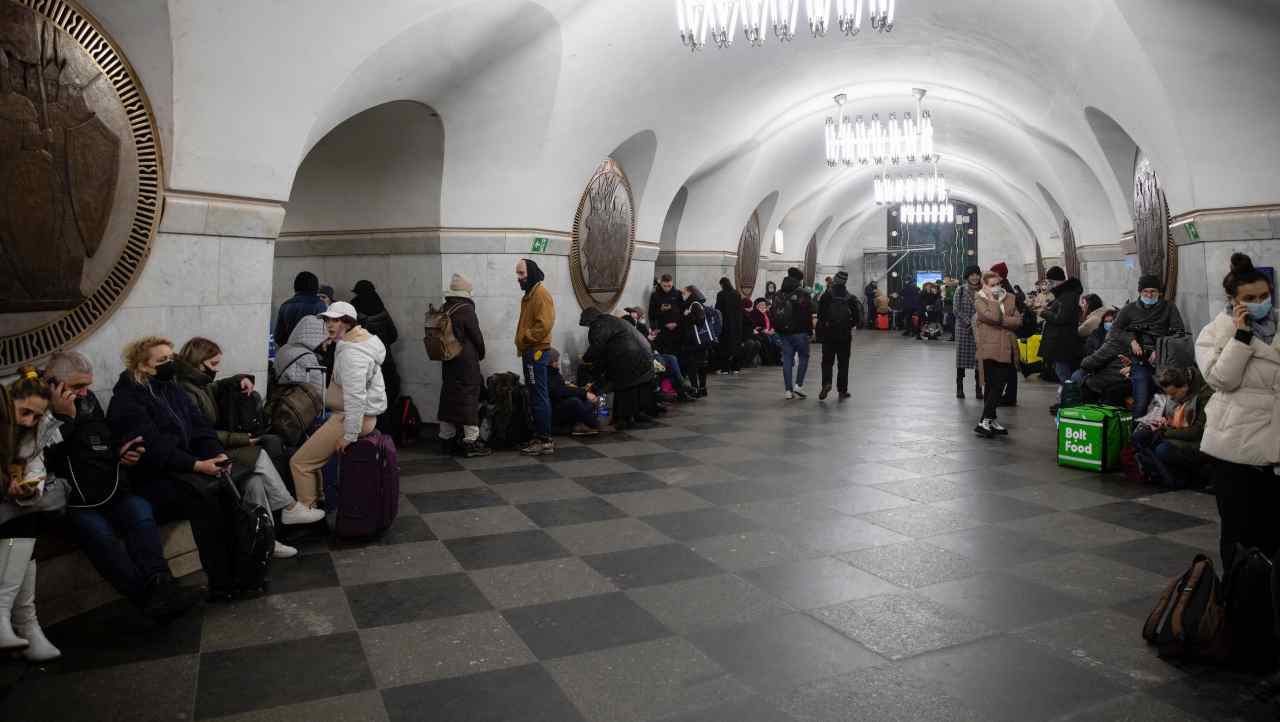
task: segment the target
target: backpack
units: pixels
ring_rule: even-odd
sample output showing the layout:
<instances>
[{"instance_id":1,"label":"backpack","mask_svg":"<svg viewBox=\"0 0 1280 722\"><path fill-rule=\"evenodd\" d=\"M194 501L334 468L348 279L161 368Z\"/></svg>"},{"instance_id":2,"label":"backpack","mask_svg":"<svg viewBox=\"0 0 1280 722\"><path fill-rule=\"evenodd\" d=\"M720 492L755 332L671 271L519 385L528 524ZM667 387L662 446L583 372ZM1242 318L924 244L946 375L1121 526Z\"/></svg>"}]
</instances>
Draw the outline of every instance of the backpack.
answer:
<instances>
[{"instance_id":1,"label":"backpack","mask_svg":"<svg viewBox=\"0 0 1280 722\"><path fill-rule=\"evenodd\" d=\"M263 407L262 395L255 391L247 395L241 392L238 386L234 387L228 386L217 400L219 408L219 420L224 431L235 433L247 433L258 437L267 431L268 425Z\"/></svg>"},{"instance_id":2,"label":"backpack","mask_svg":"<svg viewBox=\"0 0 1280 722\"><path fill-rule=\"evenodd\" d=\"M854 316L850 301L853 297L843 297L831 296L827 309L826 317L823 321L823 331L834 331L842 335L852 328Z\"/></svg>"},{"instance_id":3,"label":"backpack","mask_svg":"<svg viewBox=\"0 0 1280 722\"><path fill-rule=\"evenodd\" d=\"M67 506L71 508L97 507L107 503L117 494L128 491L127 477L119 462L119 447L95 396L91 394L76 401L77 413L74 433L64 433L62 443L48 447L45 454L49 470L58 476L67 479L69 483Z\"/></svg>"},{"instance_id":4,"label":"backpack","mask_svg":"<svg viewBox=\"0 0 1280 722\"><path fill-rule=\"evenodd\" d=\"M1142 637L1157 648L1160 657L1199 659L1211 661L1220 660L1225 657L1226 643L1225 625L1226 615L1221 602L1223 588L1210 559L1201 553L1194 557L1188 570L1172 580L1161 594L1143 626Z\"/></svg>"},{"instance_id":5,"label":"backpack","mask_svg":"<svg viewBox=\"0 0 1280 722\"><path fill-rule=\"evenodd\" d=\"M865 328L867 319L865 309L861 300L856 296L849 296L849 303L853 317L852 322L854 328L859 329Z\"/></svg>"},{"instance_id":6,"label":"backpack","mask_svg":"<svg viewBox=\"0 0 1280 722\"><path fill-rule=\"evenodd\" d=\"M229 471L223 472L223 478L235 501L232 518L234 576L238 587L248 590L262 589L267 580L267 573L273 553L276 538L271 512L260 505L242 497Z\"/></svg>"},{"instance_id":7,"label":"backpack","mask_svg":"<svg viewBox=\"0 0 1280 722\"><path fill-rule=\"evenodd\" d=\"M1254 672L1269 672L1275 668L1280 647L1277 642L1272 592L1273 563L1261 550L1237 545L1235 559L1225 579L1226 628L1229 634L1231 661L1241 669Z\"/></svg>"},{"instance_id":8,"label":"backpack","mask_svg":"<svg viewBox=\"0 0 1280 722\"><path fill-rule=\"evenodd\" d=\"M532 438L532 422L527 395L527 391L516 374L508 372L491 375L487 381L487 393L492 409L489 444L490 448L498 449L514 447Z\"/></svg>"},{"instance_id":9,"label":"backpack","mask_svg":"<svg viewBox=\"0 0 1280 722\"><path fill-rule=\"evenodd\" d=\"M703 308L704 320L701 324L695 324L690 328L693 332L695 343L700 346L715 344L720 337L723 327L723 318L717 309L695 302L699 306Z\"/></svg>"},{"instance_id":10,"label":"backpack","mask_svg":"<svg viewBox=\"0 0 1280 722\"><path fill-rule=\"evenodd\" d=\"M1155 348L1156 354L1155 364L1158 370L1169 368L1190 368L1197 365L1195 354L1195 338L1187 333L1183 332L1163 337L1157 339Z\"/></svg>"},{"instance_id":11,"label":"backpack","mask_svg":"<svg viewBox=\"0 0 1280 722\"><path fill-rule=\"evenodd\" d=\"M454 334L452 325L451 314L459 307L455 305L451 310L437 309L430 304L425 320L423 343L428 357L434 361L448 361L457 357L462 351L462 344Z\"/></svg>"},{"instance_id":12,"label":"backpack","mask_svg":"<svg viewBox=\"0 0 1280 722\"><path fill-rule=\"evenodd\" d=\"M269 385L268 398L262 411L271 432L282 437L285 446L295 447L301 445L315 421L324 412L324 402L320 391L310 384L302 383L282 383L278 382ZM277 374L275 378L282 378L285 371L306 356L299 356Z\"/></svg>"},{"instance_id":13,"label":"backpack","mask_svg":"<svg viewBox=\"0 0 1280 722\"><path fill-rule=\"evenodd\" d=\"M776 297L774 303L769 311L773 319L774 326L779 332L788 333L793 326L797 316L798 311L796 307L800 299L798 292L793 292L789 295L784 297L780 296Z\"/></svg>"}]
</instances>

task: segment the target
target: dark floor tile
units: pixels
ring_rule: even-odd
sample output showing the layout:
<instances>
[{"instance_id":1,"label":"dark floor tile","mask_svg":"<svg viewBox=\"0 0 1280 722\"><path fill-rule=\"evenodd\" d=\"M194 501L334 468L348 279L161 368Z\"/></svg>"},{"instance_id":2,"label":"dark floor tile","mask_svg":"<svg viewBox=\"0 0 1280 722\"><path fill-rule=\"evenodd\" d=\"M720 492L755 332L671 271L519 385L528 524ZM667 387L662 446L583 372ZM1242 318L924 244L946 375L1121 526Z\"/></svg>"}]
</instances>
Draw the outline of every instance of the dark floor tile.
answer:
<instances>
[{"instance_id":1,"label":"dark floor tile","mask_svg":"<svg viewBox=\"0 0 1280 722\"><path fill-rule=\"evenodd\" d=\"M853 600L810 612L814 617L886 658L898 660L939 649L965 643L995 633L991 627L919 595L904 593Z\"/></svg>"},{"instance_id":2,"label":"dark floor tile","mask_svg":"<svg viewBox=\"0 0 1280 722\"><path fill-rule=\"evenodd\" d=\"M984 526L930 537L929 543L967 557L987 569L1005 569L1018 564L1069 552L1070 548L998 527Z\"/></svg>"},{"instance_id":3,"label":"dark floor tile","mask_svg":"<svg viewBox=\"0 0 1280 722\"><path fill-rule=\"evenodd\" d=\"M804 722L844 722L850 720L861 722L985 722L981 716L939 689L938 685L929 683L906 674L895 664L860 669L850 673L805 684L776 700L778 706ZM748 715L743 720L754 719Z\"/></svg>"},{"instance_id":4,"label":"dark floor tile","mask_svg":"<svg viewBox=\"0 0 1280 722\"><path fill-rule=\"evenodd\" d=\"M587 446L557 446L555 454L537 457L537 460L545 463L550 463L591 460L603 458L607 458L605 455Z\"/></svg>"},{"instance_id":5,"label":"dark floor tile","mask_svg":"<svg viewBox=\"0 0 1280 722\"><path fill-rule=\"evenodd\" d=\"M1053 508L997 494L985 493L956 498L934 504L934 506L945 509L988 523L1005 522L1053 513Z\"/></svg>"},{"instance_id":6,"label":"dark floor tile","mask_svg":"<svg viewBox=\"0 0 1280 722\"><path fill-rule=\"evenodd\" d=\"M953 483L979 490L988 491L1000 491L1025 487L1044 483L1043 479L1031 475L1015 473L1000 473L987 468L951 473L949 472L938 478Z\"/></svg>"},{"instance_id":7,"label":"dark floor tile","mask_svg":"<svg viewBox=\"0 0 1280 722\"><path fill-rule=\"evenodd\" d=\"M983 715L983 719L993 722L1037 722L1054 719L1122 694L1125 690L1103 678L1024 642L1006 637L994 637L966 645L919 656L904 662L903 667L908 674L940 685L943 691Z\"/></svg>"},{"instance_id":8,"label":"dark floor tile","mask_svg":"<svg viewBox=\"0 0 1280 722\"><path fill-rule=\"evenodd\" d=\"M690 435L654 440L654 443L676 451L692 450L723 447L729 445L726 441L713 436L691 433ZM715 433L722 434L727 432L717 430Z\"/></svg>"},{"instance_id":9,"label":"dark floor tile","mask_svg":"<svg viewBox=\"0 0 1280 722\"><path fill-rule=\"evenodd\" d=\"M517 508L538 525L545 528L593 522L624 517L626 514L597 496L520 504Z\"/></svg>"},{"instance_id":10,"label":"dark floor tile","mask_svg":"<svg viewBox=\"0 0 1280 722\"><path fill-rule=\"evenodd\" d=\"M644 521L670 537L682 541L688 541L710 537L753 531L759 528L755 523L724 509L711 508L667 513L644 517Z\"/></svg>"},{"instance_id":11,"label":"dark floor tile","mask_svg":"<svg viewBox=\"0 0 1280 722\"><path fill-rule=\"evenodd\" d=\"M400 473L402 477L462 471L466 469L456 459L445 457L439 457L407 460L401 456L400 461Z\"/></svg>"},{"instance_id":12,"label":"dark floor tile","mask_svg":"<svg viewBox=\"0 0 1280 722\"><path fill-rule=\"evenodd\" d=\"M522 482L547 480L561 478L560 474L545 464L531 463L517 466L505 466L483 469L476 469L472 472L485 483L493 485ZM558 460L553 456L538 457L545 462L550 462Z\"/></svg>"},{"instance_id":13,"label":"dark floor tile","mask_svg":"<svg viewBox=\"0 0 1280 722\"><path fill-rule=\"evenodd\" d=\"M627 589L660 584L722 573L721 569L682 544L657 545L583 557L584 561L621 588Z\"/></svg>"},{"instance_id":14,"label":"dark floor tile","mask_svg":"<svg viewBox=\"0 0 1280 722\"><path fill-rule=\"evenodd\" d=\"M491 604L467 574L455 573L358 585L345 588L352 616L360 629L458 615L491 609Z\"/></svg>"},{"instance_id":15,"label":"dark floor tile","mask_svg":"<svg viewBox=\"0 0 1280 722\"><path fill-rule=\"evenodd\" d=\"M64 654L57 667L64 671L83 670L195 653L199 652L204 609L197 607L167 625L157 625L139 614L133 606L124 600L119 600L45 628L46 635Z\"/></svg>"},{"instance_id":16,"label":"dark floor tile","mask_svg":"<svg viewBox=\"0 0 1280 722\"><path fill-rule=\"evenodd\" d=\"M436 536L420 516L413 514L397 517L383 533L365 538L343 539L334 538L330 545L333 550L349 549L375 545L385 546L436 540ZM276 562L273 568L280 565L285 562Z\"/></svg>"},{"instance_id":17,"label":"dark floor tile","mask_svg":"<svg viewBox=\"0 0 1280 722\"><path fill-rule=\"evenodd\" d=\"M943 583L918 589L918 593L966 616L983 622L1001 631L1005 631L1060 618L1087 611L1092 606L1083 601L1032 582L1001 573L985 573L970 578Z\"/></svg>"},{"instance_id":18,"label":"dark floor tile","mask_svg":"<svg viewBox=\"0 0 1280 722\"><path fill-rule=\"evenodd\" d=\"M465 570L480 569L569 556L569 552L545 532L540 530L448 540L444 543Z\"/></svg>"},{"instance_id":19,"label":"dark floor tile","mask_svg":"<svg viewBox=\"0 0 1280 722\"><path fill-rule=\"evenodd\" d=\"M539 664L530 665L388 689L382 692L383 700L390 722L419 722L427 718L434 722L507 722L511 720L526 722L579 722L583 719L546 670Z\"/></svg>"},{"instance_id":20,"label":"dark floor tile","mask_svg":"<svg viewBox=\"0 0 1280 722\"><path fill-rule=\"evenodd\" d=\"M883 663L884 659L821 623L803 614L791 614L728 627L718 627L691 634L690 640L727 670L766 696L784 693L803 683Z\"/></svg>"},{"instance_id":21,"label":"dark floor tile","mask_svg":"<svg viewBox=\"0 0 1280 722\"><path fill-rule=\"evenodd\" d=\"M1133 499L1150 495L1153 491L1153 487L1146 485L1106 476L1088 476L1077 478L1068 479L1058 482L1077 488L1095 492L1119 499Z\"/></svg>"},{"instance_id":22,"label":"dark floor tile","mask_svg":"<svg viewBox=\"0 0 1280 722\"><path fill-rule=\"evenodd\" d=\"M788 482L777 479L766 479L756 480L745 480L695 485L688 490L714 504L721 505L743 504L795 496L799 493Z\"/></svg>"},{"instance_id":23,"label":"dark floor tile","mask_svg":"<svg viewBox=\"0 0 1280 722\"><path fill-rule=\"evenodd\" d=\"M126 719L132 722L166 722L189 719L194 702L199 658L194 654L61 674L55 665L43 668L19 662L0 662L0 671L10 666L18 677L12 687L0 681L0 719L15 722L100 722L106 719Z\"/></svg>"},{"instance_id":24,"label":"dark floor tile","mask_svg":"<svg viewBox=\"0 0 1280 722\"><path fill-rule=\"evenodd\" d=\"M1150 696L1160 701L1213 722L1241 721L1254 722L1272 721L1277 718L1272 702L1259 701L1251 692L1259 681L1257 677L1223 670L1206 670L1199 674L1172 682L1148 692Z\"/></svg>"},{"instance_id":25,"label":"dark floor tile","mask_svg":"<svg viewBox=\"0 0 1280 722\"><path fill-rule=\"evenodd\" d=\"M845 562L829 557L801 560L744 572L743 576L754 584L799 609L811 609L828 606L853 599L898 592L900 588Z\"/></svg>"},{"instance_id":26,"label":"dark floor tile","mask_svg":"<svg viewBox=\"0 0 1280 722\"><path fill-rule=\"evenodd\" d=\"M781 479L788 479L805 474L808 470L799 463L773 458L763 458L754 460L719 464L723 467L748 479L762 479L766 480ZM779 453L805 453L798 451L783 451Z\"/></svg>"},{"instance_id":27,"label":"dark floor tile","mask_svg":"<svg viewBox=\"0 0 1280 722\"><path fill-rule=\"evenodd\" d=\"M1080 510L1076 513L1095 519L1149 534L1159 534L1206 525L1204 519L1183 514L1132 501L1123 501Z\"/></svg>"},{"instance_id":28,"label":"dark floor tile","mask_svg":"<svg viewBox=\"0 0 1280 722\"><path fill-rule=\"evenodd\" d=\"M292 559L280 560L270 566L270 583L267 590L268 594L282 594L340 585L334 562L328 550L317 553L301 555Z\"/></svg>"},{"instance_id":29,"label":"dark floor tile","mask_svg":"<svg viewBox=\"0 0 1280 722\"><path fill-rule=\"evenodd\" d=\"M420 514L454 511L491 506L504 505L508 502L488 488L476 487L408 495L409 500Z\"/></svg>"},{"instance_id":30,"label":"dark floor tile","mask_svg":"<svg viewBox=\"0 0 1280 722\"><path fill-rule=\"evenodd\" d=\"M759 697L750 697L743 700L700 710L660 718L652 722L796 722L796 719L779 711L770 703Z\"/></svg>"},{"instance_id":31,"label":"dark floor tile","mask_svg":"<svg viewBox=\"0 0 1280 722\"><path fill-rule=\"evenodd\" d=\"M374 685L357 633L351 632L205 654L201 655L195 712L195 719L204 719L372 689Z\"/></svg>"},{"instance_id":32,"label":"dark floor tile","mask_svg":"<svg viewBox=\"0 0 1280 722\"><path fill-rule=\"evenodd\" d=\"M506 610L501 613L539 659L546 660L671 636L671 632L651 614L622 593L610 593Z\"/></svg>"},{"instance_id":33,"label":"dark floor tile","mask_svg":"<svg viewBox=\"0 0 1280 722\"><path fill-rule=\"evenodd\" d=\"M656 476L637 471L633 472L574 478L574 481L594 493L603 495L666 488L667 484L659 480Z\"/></svg>"},{"instance_id":34,"label":"dark floor tile","mask_svg":"<svg viewBox=\"0 0 1280 722\"><path fill-rule=\"evenodd\" d=\"M642 440L620 431L611 433L603 433L593 436L575 437L580 444L587 446L597 446L597 445L637 441Z\"/></svg>"},{"instance_id":35,"label":"dark floor tile","mask_svg":"<svg viewBox=\"0 0 1280 722\"><path fill-rule=\"evenodd\" d=\"M1102 556L1160 575L1169 577L1176 576L1186 569L1196 554L1206 552L1212 553L1211 550L1201 550L1156 537L1149 537L1128 542L1096 548L1091 550L1095 554Z\"/></svg>"},{"instance_id":36,"label":"dark floor tile","mask_svg":"<svg viewBox=\"0 0 1280 722\"><path fill-rule=\"evenodd\" d=\"M701 462L697 459L674 452L647 454L617 457L617 460L641 471L651 471L672 468L690 467L700 465Z\"/></svg>"}]
</instances>

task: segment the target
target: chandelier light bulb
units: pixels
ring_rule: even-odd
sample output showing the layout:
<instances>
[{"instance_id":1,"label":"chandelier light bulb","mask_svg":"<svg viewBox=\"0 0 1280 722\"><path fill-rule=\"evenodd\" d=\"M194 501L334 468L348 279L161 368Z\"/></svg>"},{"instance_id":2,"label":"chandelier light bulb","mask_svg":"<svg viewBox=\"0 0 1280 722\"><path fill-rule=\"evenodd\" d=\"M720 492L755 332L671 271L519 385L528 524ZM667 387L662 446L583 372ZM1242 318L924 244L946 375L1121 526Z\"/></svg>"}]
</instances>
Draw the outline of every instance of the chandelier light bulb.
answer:
<instances>
[{"instance_id":1,"label":"chandelier light bulb","mask_svg":"<svg viewBox=\"0 0 1280 722\"><path fill-rule=\"evenodd\" d=\"M769 7L768 0L742 0L742 20L744 36L751 46L756 47L762 46L767 38L769 23Z\"/></svg>"},{"instance_id":2,"label":"chandelier light bulb","mask_svg":"<svg viewBox=\"0 0 1280 722\"><path fill-rule=\"evenodd\" d=\"M799 8L800 0L768 0L773 30L779 41L788 42L794 38L797 30Z\"/></svg>"},{"instance_id":3,"label":"chandelier light bulb","mask_svg":"<svg viewBox=\"0 0 1280 722\"><path fill-rule=\"evenodd\" d=\"M812 36L816 38L825 36L827 31L831 14L831 8L832 0L806 0L806 9Z\"/></svg>"},{"instance_id":4,"label":"chandelier light bulb","mask_svg":"<svg viewBox=\"0 0 1280 722\"><path fill-rule=\"evenodd\" d=\"M710 0L710 33L713 42L720 48L728 48L733 44L741 8L740 0Z\"/></svg>"},{"instance_id":5,"label":"chandelier light bulb","mask_svg":"<svg viewBox=\"0 0 1280 722\"><path fill-rule=\"evenodd\" d=\"M695 52L705 47L707 31L707 23L706 8L703 3L686 0L676 0L678 27L682 43L692 51Z\"/></svg>"},{"instance_id":6,"label":"chandelier light bulb","mask_svg":"<svg viewBox=\"0 0 1280 722\"><path fill-rule=\"evenodd\" d=\"M842 33L849 37L855 36L860 33L864 0L836 0L836 17L838 26Z\"/></svg>"}]
</instances>

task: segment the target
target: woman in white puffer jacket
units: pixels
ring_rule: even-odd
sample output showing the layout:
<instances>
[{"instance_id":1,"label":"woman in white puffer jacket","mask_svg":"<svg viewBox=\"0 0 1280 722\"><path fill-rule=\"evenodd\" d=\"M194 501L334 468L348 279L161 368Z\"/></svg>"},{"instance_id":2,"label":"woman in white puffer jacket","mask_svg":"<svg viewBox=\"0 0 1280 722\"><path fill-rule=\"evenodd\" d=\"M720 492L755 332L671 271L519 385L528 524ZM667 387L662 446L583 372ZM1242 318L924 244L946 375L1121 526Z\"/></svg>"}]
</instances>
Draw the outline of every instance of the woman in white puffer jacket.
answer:
<instances>
[{"instance_id":1,"label":"woman in white puffer jacket","mask_svg":"<svg viewBox=\"0 0 1280 722\"><path fill-rule=\"evenodd\" d=\"M1276 341L1277 316L1272 304L1273 292L1267 277L1254 268L1249 256L1237 252L1231 258L1232 269L1222 283L1228 298L1227 308L1204 328L1196 341L1196 359L1204 377L1216 392L1206 407L1206 426L1200 450L1215 459L1214 484L1221 521L1220 549L1225 569L1231 568L1237 542L1246 548L1257 547L1270 557L1280 548L1280 478L1277 465L1280 461L1280 347Z\"/></svg>"}]
</instances>

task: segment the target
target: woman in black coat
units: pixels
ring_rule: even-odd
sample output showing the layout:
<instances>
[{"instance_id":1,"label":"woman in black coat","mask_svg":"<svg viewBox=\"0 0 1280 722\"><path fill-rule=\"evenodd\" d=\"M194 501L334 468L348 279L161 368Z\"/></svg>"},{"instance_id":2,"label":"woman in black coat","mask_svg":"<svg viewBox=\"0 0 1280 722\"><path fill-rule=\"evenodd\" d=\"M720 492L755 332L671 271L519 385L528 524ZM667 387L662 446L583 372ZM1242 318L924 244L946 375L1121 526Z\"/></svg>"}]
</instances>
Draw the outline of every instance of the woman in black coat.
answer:
<instances>
[{"instance_id":1,"label":"woman in black coat","mask_svg":"<svg viewBox=\"0 0 1280 722\"><path fill-rule=\"evenodd\" d=\"M593 306L582 311L580 325L588 328L588 349L582 358L593 379L603 380L614 393L614 416L616 428L626 428L639 416L640 390L652 385L654 377L653 354L648 342L634 326L619 318L604 314Z\"/></svg>"},{"instance_id":2,"label":"woman in black coat","mask_svg":"<svg viewBox=\"0 0 1280 722\"><path fill-rule=\"evenodd\" d=\"M359 322L369 332L379 337L388 351L381 366L389 408L394 406L401 393L401 381L392 348L398 337L398 330L391 315L377 292L373 283L367 280L359 280L352 290L354 295L350 302L359 315ZM391 419L392 415L387 413L384 418Z\"/></svg>"},{"instance_id":3,"label":"woman in black coat","mask_svg":"<svg viewBox=\"0 0 1280 722\"><path fill-rule=\"evenodd\" d=\"M1060 382L1068 380L1077 368L1084 355L1084 339L1078 334L1081 317L1080 300L1084 290L1079 279L1066 279L1064 270L1056 266L1048 270L1046 277L1058 284L1051 290L1054 298L1043 313L1044 325L1040 354L1046 363L1051 363Z\"/></svg>"},{"instance_id":4,"label":"woman in black coat","mask_svg":"<svg viewBox=\"0 0 1280 722\"><path fill-rule=\"evenodd\" d=\"M696 286L686 286L682 291L685 308L684 312L686 332L680 357L681 365L699 397L707 397L707 366L715 344L709 339L707 316L705 308L706 298Z\"/></svg>"},{"instance_id":5,"label":"woman in black coat","mask_svg":"<svg viewBox=\"0 0 1280 722\"><path fill-rule=\"evenodd\" d=\"M737 351L743 340L743 323L745 316L742 306L742 298L727 277L722 277L719 282L721 288L716 297L715 307L721 315L723 327L719 341L720 369L721 374L731 373L738 374L740 369L740 360Z\"/></svg>"},{"instance_id":6,"label":"woman in black coat","mask_svg":"<svg viewBox=\"0 0 1280 722\"><path fill-rule=\"evenodd\" d=\"M453 274L443 310L450 316L453 335L461 344L461 352L455 357L442 363L442 382L438 408L439 436L448 446L460 442L460 451L468 457L485 456L492 452L479 442L479 399L485 381L479 363L485 359L485 344L471 296L473 287L470 281L460 274ZM462 431L460 441L457 434L460 426Z\"/></svg>"}]
</instances>

